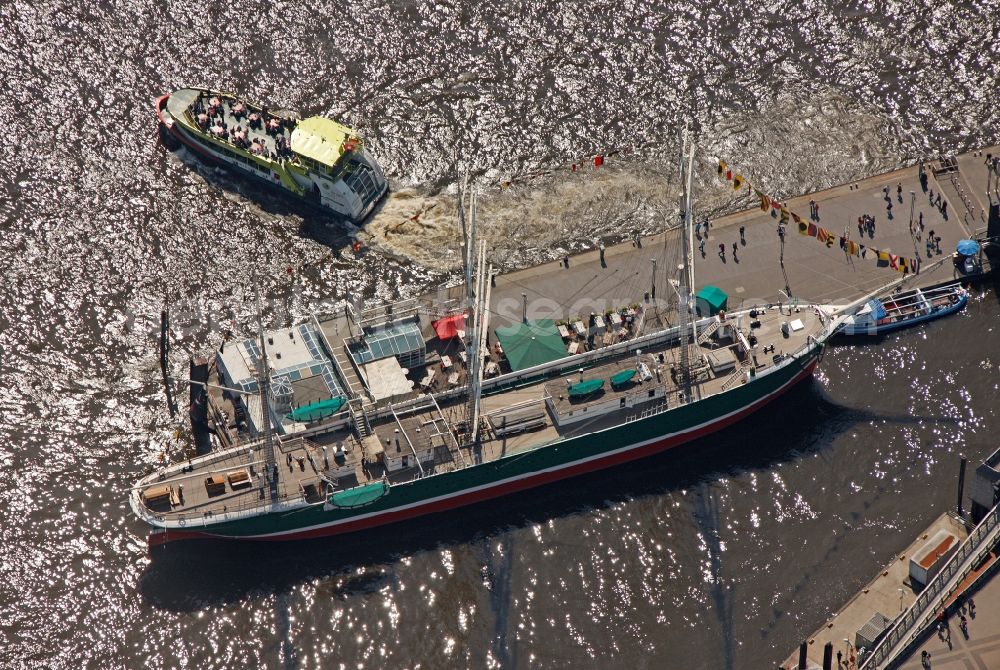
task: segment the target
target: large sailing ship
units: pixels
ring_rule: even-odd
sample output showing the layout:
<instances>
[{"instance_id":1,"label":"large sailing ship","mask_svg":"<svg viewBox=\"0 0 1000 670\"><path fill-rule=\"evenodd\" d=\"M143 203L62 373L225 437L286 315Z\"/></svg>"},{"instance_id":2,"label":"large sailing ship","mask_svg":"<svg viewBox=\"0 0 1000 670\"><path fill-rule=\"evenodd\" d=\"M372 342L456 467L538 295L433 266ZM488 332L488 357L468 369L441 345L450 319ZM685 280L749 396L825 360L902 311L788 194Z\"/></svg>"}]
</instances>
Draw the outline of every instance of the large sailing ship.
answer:
<instances>
[{"instance_id":1,"label":"large sailing ship","mask_svg":"<svg viewBox=\"0 0 1000 670\"><path fill-rule=\"evenodd\" d=\"M364 220L387 191L387 182L379 165L366 150L359 135L349 128L333 120L319 116L300 119L297 114L283 110L271 110L240 99L233 95L200 88L185 88L158 98L155 104L161 135L168 145L183 144L197 154L258 182L263 182L308 203L322 207L356 224Z\"/></svg>"},{"instance_id":2,"label":"large sailing ship","mask_svg":"<svg viewBox=\"0 0 1000 670\"><path fill-rule=\"evenodd\" d=\"M140 480L129 493L134 513L153 528L149 545L200 538L295 540L351 532L448 510L646 457L713 433L752 414L811 375L839 321L817 307L774 304L743 311L695 315L691 185L693 150L684 160L687 187L681 204L683 261L676 277L676 323L651 329L640 303L567 324L528 319L493 325L485 246L477 238L475 196L470 196L468 218L460 205L465 244L465 282L447 300L417 300L358 311L349 308L293 326L223 347L215 358L207 394L220 446L209 454L163 467Z\"/></svg>"}]
</instances>

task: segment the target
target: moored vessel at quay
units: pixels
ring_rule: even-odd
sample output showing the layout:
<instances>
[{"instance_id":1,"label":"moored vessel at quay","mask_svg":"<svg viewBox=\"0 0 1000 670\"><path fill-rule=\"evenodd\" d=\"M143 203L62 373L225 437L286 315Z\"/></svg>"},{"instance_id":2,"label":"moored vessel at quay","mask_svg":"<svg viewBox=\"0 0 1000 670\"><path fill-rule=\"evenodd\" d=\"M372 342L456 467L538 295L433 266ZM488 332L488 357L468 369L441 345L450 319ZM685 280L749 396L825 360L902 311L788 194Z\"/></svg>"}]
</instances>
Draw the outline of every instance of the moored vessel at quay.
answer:
<instances>
[{"instance_id":1,"label":"moored vessel at quay","mask_svg":"<svg viewBox=\"0 0 1000 670\"><path fill-rule=\"evenodd\" d=\"M387 193L388 185L382 169L365 148L361 137L351 129L329 118L316 116L300 119L297 114L283 110L269 110L229 94L201 88L184 88L156 99L156 110L161 136L168 146L182 144L199 155L256 181L266 183L305 202L326 209L355 224L362 222Z\"/></svg>"},{"instance_id":2,"label":"moored vessel at quay","mask_svg":"<svg viewBox=\"0 0 1000 670\"><path fill-rule=\"evenodd\" d=\"M810 376L840 319L816 305L767 305L728 313L718 305L696 315L691 235L682 235L684 263L678 275L676 321L664 327L644 328L646 305L627 305L569 323L524 319L491 325L489 268L484 245L476 240L474 205L467 230L466 281L445 301L416 299L384 307L312 316L308 321L225 346L216 354L207 388L220 447L209 454L166 466L140 480L129 493L134 513L151 527L150 546L197 538L291 540L347 533L459 507L635 460L687 443L742 420ZM686 230L691 231L690 182L682 206Z\"/></svg>"},{"instance_id":3,"label":"moored vessel at quay","mask_svg":"<svg viewBox=\"0 0 1000 670\"><path fill-rule=\"evenodd\" d=\"M917 288L869 300L858 312L845 318L841 332L846 335L866 335L875 336L914 326L958 312L965 306L968 300L968 291L956 282L941 286L926 288Z\"/></svg>"}]
</instances>

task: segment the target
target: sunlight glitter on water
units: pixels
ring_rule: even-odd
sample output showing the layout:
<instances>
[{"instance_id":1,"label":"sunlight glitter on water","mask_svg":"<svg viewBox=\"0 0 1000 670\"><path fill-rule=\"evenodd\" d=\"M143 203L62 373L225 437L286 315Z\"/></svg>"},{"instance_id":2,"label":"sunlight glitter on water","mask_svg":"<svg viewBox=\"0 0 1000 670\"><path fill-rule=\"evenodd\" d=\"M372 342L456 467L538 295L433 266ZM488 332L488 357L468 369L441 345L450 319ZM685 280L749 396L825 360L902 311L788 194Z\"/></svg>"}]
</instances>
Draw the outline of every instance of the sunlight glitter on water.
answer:
<instances>
[{"instance_id":1,"label":"sunlight glitter on water","mask_svg":"<svg viewBox=\"0 0 1000 670\"><path fill-rule=\"evenodd\" d=\"M997 16L990 3L909 3L886 12L871 4L527 3L512 5L359 2L282 3L246 22L243 7L215 3L193 13L153 3L10 2L0 7L0 63L9 95L0 96L0 148L0 374L0 535L5 551L0 577L0 667L630 667L688 659L693 667L756 667L760 659L779 659L809 625L794 620L843 599L883 561L888 530L907 536L951 499L956 454L977 455L996 431L997 361L986 345L998 318L995 294L987 291L964 318L870 347L833 347L815 382L757 422L641 468L536 497L515 513L506 502L464 535L460 516L399 549L387 541L291 552L268 561L257 551L155 565L145 557L144 529L129 516L123 497L134 479L178 443L162 402L152 332L162 305L178 306L176 352L210 352L222 327L250 333L255 312L245 284L256 268L270 298L267 318L278 324L342 300L407 297L455 274L454 186L455 149L482 191L482 223L499 267L510 268L667 225L676 202L676 129L688 119L700 128L699 210L709 214L744 204L712 181L714 158L725 157L782 196L839 183L912 161L917 155L996 141L1000 115L990 96ZM308 214L154 142L153 96L190 83L206 83L273 104L337 116L360 130L389 171L394 195L360 234L373 250L357 258L346 246L353 231ZM593 154L653 142L594 171ZM940 342L960 341L971 331L984 340L942 353ZM552 173L500 191L501 180L544 171ZM788 583L775 576L807 569L812 578ZM172 371L187 373L182 355Z\"/></svg>"}]
</instances>

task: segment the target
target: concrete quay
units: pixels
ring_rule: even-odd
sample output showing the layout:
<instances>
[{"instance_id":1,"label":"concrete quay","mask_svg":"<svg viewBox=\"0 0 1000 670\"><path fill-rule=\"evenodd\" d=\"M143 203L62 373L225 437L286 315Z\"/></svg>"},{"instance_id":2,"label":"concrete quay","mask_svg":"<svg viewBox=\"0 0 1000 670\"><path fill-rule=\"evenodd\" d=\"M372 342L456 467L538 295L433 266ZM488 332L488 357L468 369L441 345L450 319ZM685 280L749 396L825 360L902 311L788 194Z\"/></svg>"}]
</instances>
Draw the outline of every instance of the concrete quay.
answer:
<instances>
[{"instance_id":1,"label":"concrete quay","mask_svg":"<svg viewBox=\"0 0 1000 670\"><path fill-rule=\"evenodd\" d=\"M901 670L956 670L1000 668L1000 579L993 570L993 576L986 581L977 592L959 597L959 613L953 614L948 619L946 632L943 636L936 633L929 634L921 646L917 649L897 667ZM960 613L964 613L968 620L967 635L961 632L959 624ZM968 604L970 597L975 604L974 613L962 605ZM925 652L930 655L925 665L921 654Z\"/></svg>"},{"instance_id":2,"label":"concrete quay","mask_svg":"<svg viewBox=\"0 0 1000 670\"><path fill-rule=\"evenodd\" d=\"M810 199L819 204L818 224L837 236L844 235L863 245L906 257L921 257L922 269L908 280L906 286L929 286L955 278L951 257L957 242L985 229L988 214L987 185L995 186L978 151L958 156L959 170L937 178L927 163L928 192L921 187L916 165L785 201L788 208L808 220ZM864 258L849 256L835 243L831 249L813 237L800 235L793 221L788 225L783 248L776 231L778 219L755 208L720 217L710 223L703 254L695 250L696 289L713 284L728 293L730 309L756 304L787 302L786 294L806 303L849 303L902 276L890 267L878 267L871 252ZM503 325L522 320L524 297L527 301L529 318L568 319L644 301L645 294L653 292L664 313L673 292L669 281L678 277L680 231L676 228L661 234L611 246L603 251L592 250L568 258L497 276L492 293L492 325ZM857 219L867 213L876 220L874 235L859 235ZM947 219L931 200L931 191L947 202ZM647 327L655 327L661 310L647 310ZM930 249L926 242L931 231L942 240ZM892 220L887 217L886 187L892 202ZM990 195L993 203L1000 201L1000 190ZM974 200L972 217L964 200ZM1000 153L1000 147L991 147L981 153ZM915 231L911 232L911 203ZM923 219L922 233L916 224Z\"/></svg>"},{"instance_id":3,"label":"concrete quay","mask_svg":"<svg viewBox=\"0 0 1000 670\"><path fill-rule=\"evenodd\" d=\"M834 656L832 667L837 670L853 670L856 666L857 651L854 647L856 634L877 611L892 620L914 603L922 587L911 583L909 573L909 559L926 543L928 539L940 530L945 530L954 535L963 543L969 535L966 526L950 514L944 514L939 517L897 556L892 557L878 574L825 622L821 628L804 640L807 646L807 670L818 670L823 669L824 647L828 642L832 643ZM783 668L799 668L799 651L795 650L779 667ZM842 655L843 662L838 668L836 657L838 650Z\"/></svg>"}]
</instances>

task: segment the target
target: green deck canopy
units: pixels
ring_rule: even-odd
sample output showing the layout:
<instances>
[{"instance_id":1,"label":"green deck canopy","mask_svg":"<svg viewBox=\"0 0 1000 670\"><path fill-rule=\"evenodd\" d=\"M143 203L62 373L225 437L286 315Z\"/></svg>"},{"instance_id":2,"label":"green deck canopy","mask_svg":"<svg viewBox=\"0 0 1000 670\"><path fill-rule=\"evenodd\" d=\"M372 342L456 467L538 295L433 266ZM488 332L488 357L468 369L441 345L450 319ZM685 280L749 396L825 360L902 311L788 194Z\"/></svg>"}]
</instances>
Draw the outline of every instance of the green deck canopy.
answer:
<instances>
[{"instance_id":1,"label":"green deck canopy","mask_svg":"<svg viewBox=\"0 0 1000 670\"><path fill-rule=\"evenodd\" d=\"M513 371L518 371L560 359L569 355L564 342L552 320L543 319L517 324L507 327L499 327L495 329L496 336L507 357Z\"/></svg>"},{"instance_id":2,"label":"green deck canopy","mask_svg":"<svg viewBox=\"0 0 1000 670\"><path fill-rule=\"evenodd\" d=\"M625 384L631 380L636 374L636 369L627 369L619 372L614 375L610 379L612 386L620 386Z\"/></svg>"},{"instance_id":3,"label":"green deck canopy","mask_svg":"<svg viewBox=\"0 0 1000 670\"><path fill-rule=\"evenodd\" d=\"M727 309L727 305L728 295L718 287L707 285L700 290L696 296L696 307L697 311L700 316L712 316L723 310Z\"/></svg>"},{"instance_id":4,"label":"green deck canopy","mask_svg":"<svg viewBox=\"0 0 1000 670\"><path fill-rule=\"evenodd\" d=\"M312 422L335 414L344 405L345 401L344 396L337 396L337 397L326 399L297 408L285 415L289 420L300 422Z\"/></svg>"},{"instance_id":5,"label":"green deck canopy","mask_svg":"<svg viewBox=\"0 0 1000 670\"><path fill-rule=\"evenodd\" d=\"M383 482L376 482L369 484L356 487L335 493L330 497L329 502L337 507L346 508L358 507L372 503L387 494L390 488L388 484Z\"/></svg>"},{"instance_id":6,"label":"green deck canopy","mask_svg":"<svg viewBox=\"0 0 1000 670\"><path fill-rule=\"evenodd\" d=\"M596 392L602 388L604 384L604 379L593 379L591 380L583 381L569 386L568 393L571 398L586 396Z\"/></svg>"}]
</instances>

